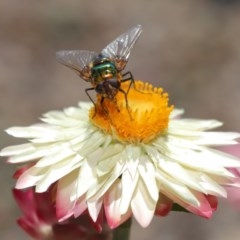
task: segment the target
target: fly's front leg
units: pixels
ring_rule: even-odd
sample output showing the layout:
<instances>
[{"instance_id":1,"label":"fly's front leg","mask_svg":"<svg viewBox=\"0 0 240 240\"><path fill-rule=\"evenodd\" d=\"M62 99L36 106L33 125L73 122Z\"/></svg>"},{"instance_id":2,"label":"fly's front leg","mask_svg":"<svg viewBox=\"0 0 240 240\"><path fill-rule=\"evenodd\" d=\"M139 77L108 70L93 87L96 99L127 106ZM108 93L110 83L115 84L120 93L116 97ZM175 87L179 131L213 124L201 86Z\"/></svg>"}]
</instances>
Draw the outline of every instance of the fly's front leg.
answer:
<instances>
[{"instance_id":1,"label":"fly's front leg","mask_svg":"<svg viewBox=\"0 0 240 240\"><path fill-rule=\"evenodd\" d=\"M105 107L103 103L105 99L106 98L102 96L100 102L101 106L103 111L106 116L109 116L109 112L108 111Z\"/></svg>"},{"instance_id":2,"label":"fly's front leg","mask_svg":"<svg viewBox=\"0 0 240 240\"><path fill-rule=\"evenodd\" d=\"M85 92L88 97L93 104L94 104L95 112L93 117L95 117L96 113L96 104L95 103L88 92L91 91L95 90L96 89L92 87L90 88L85 89Z\"/></svg>"},{"instance_id":3,"label":"fly's front leg","mask_svg":"<svg viewBox=\"0 0 240 240\"><path fill-rule=\"evenodd\" d=\"M95 103L88 92L96 89L92 87L90 88L85 89L85 92L86 94L94 105L97 105Z\"/></svg>"}]
</instances>

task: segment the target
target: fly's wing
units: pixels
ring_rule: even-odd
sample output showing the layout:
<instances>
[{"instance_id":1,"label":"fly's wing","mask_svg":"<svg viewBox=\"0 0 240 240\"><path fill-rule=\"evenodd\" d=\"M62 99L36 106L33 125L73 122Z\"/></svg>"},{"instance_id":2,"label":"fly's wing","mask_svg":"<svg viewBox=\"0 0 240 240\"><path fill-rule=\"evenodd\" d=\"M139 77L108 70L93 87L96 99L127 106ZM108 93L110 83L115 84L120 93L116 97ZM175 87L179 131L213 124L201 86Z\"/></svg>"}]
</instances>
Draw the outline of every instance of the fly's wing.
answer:
<instances>
[{"instance_id":1,"label":"fly's wing","mask_svg":"<svg viewBox=\"0 0 240 240\"><path fill-rule=\"evenodd\" d=\"M76 71L79 76L86 81L90 81L91 73L89 64L99 55L96 53L91 51L83 50L64 50L56 52L56 56L57 60L64 65Z\"/></svg>"},{"instance_id":2,"label":"fly's wing","mask_svg":"<svg viewBox=\"0 0 240 240\"><path fill-rule=\"evenodd\" d=\"M139 37L142 31L142 29L141 25L136 25L138 26L133 27L118 37L112 42L103 49L101 53L102 55L107 57L114 61L118 71L120 71L124 69L127 63L132 48Z\"/></svg>"}]
</instances>

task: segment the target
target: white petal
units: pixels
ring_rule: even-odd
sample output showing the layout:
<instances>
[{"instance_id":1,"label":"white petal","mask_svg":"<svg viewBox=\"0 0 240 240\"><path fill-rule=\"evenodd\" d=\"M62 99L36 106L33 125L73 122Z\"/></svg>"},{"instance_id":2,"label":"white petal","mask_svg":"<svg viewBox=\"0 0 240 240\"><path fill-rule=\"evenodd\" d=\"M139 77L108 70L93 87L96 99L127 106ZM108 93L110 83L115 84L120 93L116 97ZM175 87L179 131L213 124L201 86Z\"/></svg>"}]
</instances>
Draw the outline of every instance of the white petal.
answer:
<instances>
[{"instance_id":1,"label":"white petal","mask_svg":"<svg viewBox=\"0 0 240 240\"><path fill-rule=\"evenodd\" d=\"M123 160L124 158L128 161L126 161L126 166L133 179L135 178L135 174L137 173L138 163L139 165L139 159L142 153L143 153L140 147L132 144L127 146L126 145L125 154L127 155L123 156Z\"/></svg>"},{"instance_id":2,"label":"white petal","mask_svg":"<svg viewBox=\"0 0 240 240\"><path fill-rule=\"evenodd\" d=\"M82 147L85 141L87 141L92 137L90 136L96 132L96 130L94 129L83 128L81 129L75 129L75 134L71 138L70 140L70 136L68 141L65 141L71 149L75 152L77 152L82 149Z\"/></svg>"},{"instance_id":3,"label":"white petal","mask_svg":"<svg viewBox=\"0 0 240 240\"><path fill-rule=\"evenodd\" d=\"M24 144L21 144L13 146L10 146L5 148L1 150L0 155L1 156L9 156L14 155L23 154L27 152L32 152L36 150L36 148L32 145L34 144L28 143Z\"/></svg>"},{"instance_id":4,"label":"white petal","mask_svg":"<svg viewBox=\"0 0 240 240\"><path fill-rule=\"evenodd\" d=\"M189 189L189 188L177 181L173 178L171 178L165 174L160 172L157 173L157 177L159 181L160 187L161 185L160 191L161 193L161 188L164 193L164 194L168 196L167 192L168 193L169 193L177 198L182 199L182 201L186 202L191 205L196 206L200 205L199 204L198 200L195 197Z\"/></svg>"},{"instance_id":5,"label":"white petal","mask_svg":"<svg viewBox=\"0 0 240 240\"><path fill-rule=\"evenodd\" d=\"M202 175L200 179L201 179L200 184L204 187L202 188L206 189L208 195L209 194L214 196L225 197L225 198L227 197L227 193L225 189L225 188L222 187L217 183L209 177L206 175Z\"/></svg>"},{"instance_id":6,"label":"white petal","mask_svg":"<svg viewBox=\"0 0 240 240\"><path fill-rule=\"evenodd\" d=\"M133 194L139 179L139 175L140 174L136 173L133 179L130 172L126 169L123 173L121 178L122 184L122 197L120 206L120 210L122 214L124 214L128 211L130 203L132 199Z\"/></svg>"},{"instance_id":7,"label":"white petal","mask_svg":"<svg viewBox=\"0 0 240 240\"><path fill-rule=\"evenodd\" d=\"M5 154L11 153L8 151L17 151L17 155L13 156L9 158L9 162L13 163L17 163L36 160L36 159L41 158L43 158L37 164L38 167L42 167L45 166L50 165L62 159L63 158L74 154L74 153L71 149L67 148L66 149L66 144L60 143L62 144L50 144L46 146L45 144L28 144L20 145L19 147L15 148L15 146L13 146L9 149L5 149Z\"/></svg>"},{"instance_id":8,"label":"white petal","mask_svg":"<svg viewBox=\"0 0 240 240\"><path fill-rule=\"evenodd\" d=\"M104 138L105 140L103 133L99 132L94 132L88 137L87 141L81 142L78 144L73 145L75 146L71 146L71 148L72 150L80 153L82 157L83 156L87 156L97 149L104 143Z\"/></svg>"},{"instance_id":9,"label":"white petal","mask_svg":"<svg viewBox=\"0 0 240 240\"><path fill-rule=\"evenodd\" d=\"M131 203L131 208L134 216L139 223L142 227L147 227L150 223L154 215L155 210L156 206L156 202L150 197L147 189L142 180L139 180L135 189L135 190Z\"/></svg>"},{"instance_id":10,"label":"white petal","mask_svg":"<svg viewBox=\"0 0 240 240\"><path fill-rule=\"evenodd\" d=\"M161 138L161 137L157 139L156 140L153 144L154 145L162 144L162 141L165 141L167 144L182 148L198 150L202 149L201 148L201 146L200 146L195 142L198 137L194 137L188 138L187 137L183 138L182 136L168 135L167 137Z\"/></svg>"},{"instance_id":11,"label":"white petal","mask_svg":"<svg viewBox=\"0 0 240 240\"><path fill-rule=\"evenodd\" d=\"M69 158L75 156L74 152L71 150L60 146L55 148L57 149L53 152L49 152L49 154L38 161L36 164L37 167L43 167L50 166L50 168L52 164L55 164L67 158ZM81 158L79 156L79 162ZM57 150L59 151L56 151Z\"/></svg>"},{"instance_id":12,"label":"white petal","mask_svg":"<svg viewBox=\"0 0 240 240\"><path fill-rule=\"evenodd\" d=\"M113 168L114 168L118 161L121 161L122 157L122 153L123 147L119 144L120 145L115 145L106 149L102 153L98 154L98 163L96 167L96 171L98 176L100 177L111 172Z\"/></svg>"},{"instance_id":13,"label":"white petal","mask_svg":"<svg viewBox=\"0 0 240 240\"><path fill-rule=\"evenodd\" d=\"M60 127L75 126L79 126L81 123L80 119L76 119L72 117L66 115L65 112L57 111L50 111L52 112L45 113L41 119L42 121L51 125L62 126Z\"/></svg>"},{"instance_id":14,"label":"white petal","mask_svg":"<svg viewBox=\"0 0 240 240\"><path fill-rule=\"evenodd\" d=\"M20 154L14 155L10 157L9 156L8 162L13 163L19 163L31 161L34 161L44 156L49 153L49 152L51 148L49 146L49 149L45 147L39 147L34 149L34 146L31 150L31 148L26 149L26 151Z\"/></svg>"},{"instance_id":15,"label":"white petal","mask_svg":"<svg viewBox=\"0 0 240 240\"><path fill-rule=\"evenodd\" d=\"M10 135L15 136L13 137L28 138L35 138L39 137L43 135L50 135L54 133L55 131L53 127L40 123L42 124L36 124L31 126L25 127L12 127L6 130L6 132Z\"/></svg>"},{"instance_id":16,"label":"white petal","mask_svg":"<svg viewBox=\"0 0 240 240\"><path fill-rule=\"evenodd\" d=\"M180 117L184 112L184 110L182 109L178 109L174 108L169 117L172 119L174 119Z\"/></svg>"},{"instance_id":17,"label":"white petal","mask_svg":"<svg viewBox=\"0 0 240 240\"><path fill-rule=\"evenodd\" d=\"M216 128L222 126L222 123L216 120L206 120L188 119L174 119L170 121L168 127L168 133L170 134L184 136L184 137L189 136L197 136L203 131L204 131Z\"/></svg>"},{"instance_id":18,"label":"white petal","mask_svg":"<svg viewBox=\"0 0 240 240\"><path fill-rule=\"evenodd\" d=\"M88 117L88 109L81 109L81 107L79 104L80 108L78 107L69 107L64 109L64 111L65 115L72 118L72 119L76 119L81 120L86 117ZM85 121L85 120L86 119L82 120Z\"/></svg>"},{"instance_id":19,"label":"white petal","mask_svg":"<svg viewBox=\"0 0 240 240\"><path fill-rule=\"evenodd\" d=\"M222 166L231 168L236 167L240 167L240 159L234 156L221 151L215 150L217 149L212 149L208 148L207 150L206 148L204 152L203 150L203 156L206 160L206 158L211 159L211 162L217 163Z\"/></svg>"},{"instance_id":20,"label":"white petal","mask_svg":"<svg viewBox=\"0 0 240 240\"><path fill-rule=\"evenodd\" d=\"M18 178L16 185L17 190L18 189L22 189L34 186L44 177L47 170L46 168L40 168L32 167L28 169Z\"/></svg>"},{"instance_id":21,"label":"white petal","mask_svg":"<svg viewBox=\"0 0 240 240\"><path fill-rule=\"evenodd\" d=\"M192 188L198 190L202 192L205 192L204 188L199 184L198 179L189 171L176 162L171 161L171 159L166 159L168 158L161 156L156 150L154 154L154 149L151 149L152 156L151 154L153 161L154 159L159 168L170 176L174 178L180 182L183 183ZM150 148L148 151L150 152Z\"/></svg>"},{"instance_id":22,"label":"white petal","mask_svg":"<svg viewBox=\"0 0 240 240\"><path fill-rule=\"evenodd\" d=\"M239 133L231 132L203 132L200 134L200 138L195 141L197 144L202 145L214 146L227 145L235 144L239 143L235 140L239 138L240 138L240 134Z\"/></svg>"},{"instance_id":23,"label":"white petal","mask_svg":"<svg viewBox=\"0 0 240 240\"><path fill-rule=\"evenodd\" d=\"M116 155L118 155L118 154L123 152L124 148L125 147L121 144L117 143L110 146L107 146L103 147L103 151L98 157L98 161L101 162L101 161Z\"/></svg>"},{"instance_id":24,"label":"white petal","mask_svg":"<svg viewBox=\"0 0 240 240\"><path fill-rule=\"evenodd\" d=\"M184 148L177 147L170 144L163 139L161 139L161 143L156 144L157 149L158 147L159 152L162 152L164 158L164 155L169 158L173 160L171 161L176 161L197 171L203 171L222 176L227 176L232 177L233 175L223 167L226 163L221 165L221 161L217 161L215 157L215 160L210 158L215 156L210 152L203 148L200 150L196 150ZM218 160L222 160L220 155ZM234 161L234 162L237 166L238 163Z\"/></svg>"},{"instance_id":25,"label":"white petal","mask_svg":"<svg viewBox=\"0 0 240 240\"><path fill-rule=\"evenodd\" d=\"M73 209L77 200L76 195L77 177L78 173L77 169L66 176L60 179L57 185L56 205L56 211L57 215L61 220L62 221L70 217L73 213Z\"/></svg>"},{"instance_id":26,"label":"white petal","mask_svg":"<svg viewBox=\"0 0 240 240\"><path fill-rule=\"evenodd\" d=\"M89 214L94 222L96 222L103 203L102 199L99 199L95 201L87 201L87 203Z\"/></svg>"},{"instance_id":27,"label":"white petal","mask_svg":"<svg viewBox=\"0 0 240 240\"><path fill-rule=\"evenodd\" d=\"M159 194L159 190L156 183L155 174L156 170L148 156L144 156L144 154L140 159L139 165L138 168L140 174L147 189L149 194L155 202L158 200Z\"/></svg>"},{"instance_id":28,"label":"white petal","mask_svg":"<svg viewBox=\"0 0 240 240\"><path fill-rule=\"evenodd\" d=\"M95 185L96 183L97 185L97 180L94 175L93 171L94 167L94 165L90 165L92 164L88 161L84 161L83 165L81 167L80 172L78 177L77 194L78 197L82 196L83 194L87 192L90 187Z\"/></svg>"},{"instance_id":29,"label":"white petal","mask_svg":"<svg viewBox=\"0 0 240 240\"><path fill-rule=\"evenodd\" d=\"M58 129L50 134L45 134L41 136L38 136L38 138L32 139L31 142L36 143L49 143L57 141L65 141L65 146L68 140L69 142L70 140L69 144L73 142L72 138L73 139L75 139L77 138L79 142L82 139L86 139L86 134L90 134L91 132L92 131L87 131L87 129L82 129L78 127L74 128L73 127L64 129L65 128L62 128Z\"/></svg>"},{"instance_id":30,"label":"white petal","mask_svg":"<svg viewBox=\"0 0 240 240\"><path fill-rule=\"evenodd\" d=\"M104 136L105 140L102 146L103 149L105 149L110 146L111 148L112 146L111 142L112 144L112 139L111 135L106 135ZM118 143L114 144L114 147L116 145L120 147L122 147L121 144L116 144Z\"/></svg>"},{"instance_id":31,"label":"white petal","mask_svg":"<svg viewBox=\"0 0 240 240\"><path fill-rule=\"evenodd\" d=\"M51 166L45 173L44 177L41 178L36 185L36 191L38 192L42 192L46 191L51 184L65 176L70 173L74 170L79 168L81 164L81 162L79 162L78 156L74 156L74 157L67 158L63 161L59 163L57 163Z\"/></svg>"},{"instance_id":32,"label":"white petal","mask_svg":"<svg viewBox=\"0 0 240 240\"><path fill-rule=\"evenodd\" d=\"M105 176L100 179L98 179L98 182L88 190L87 195L87 199L91 199L91 201L95 201L99 198L103 196L107 190L108 190L115 181L117 179L121 176L123 169L123 165L119 163L117 163L114 169L111 173L111 175Z\"/></svg>"}]
</instances>

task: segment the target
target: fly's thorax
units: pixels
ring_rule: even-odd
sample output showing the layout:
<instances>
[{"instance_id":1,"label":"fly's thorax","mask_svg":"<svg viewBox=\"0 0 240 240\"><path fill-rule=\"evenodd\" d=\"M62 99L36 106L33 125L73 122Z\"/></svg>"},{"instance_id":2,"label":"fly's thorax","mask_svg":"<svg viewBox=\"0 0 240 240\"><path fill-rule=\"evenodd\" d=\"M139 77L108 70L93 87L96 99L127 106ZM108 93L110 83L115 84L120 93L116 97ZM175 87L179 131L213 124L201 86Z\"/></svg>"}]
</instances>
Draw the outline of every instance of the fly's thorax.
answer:
<instances>
[{"instance_id":1,"label":"fly's thorax","mask_svg":"<svg viewBox=\"0 0 240 240\"><path fill-rule=\"evenodd\" d=\"M97 83L110 79L114 79L118 77L118 72L114 63L107 59L103 59L102 61L98 62L94 62L92 67L91 68L91 76L94 82Z\"/></svg>"}]
</instances>

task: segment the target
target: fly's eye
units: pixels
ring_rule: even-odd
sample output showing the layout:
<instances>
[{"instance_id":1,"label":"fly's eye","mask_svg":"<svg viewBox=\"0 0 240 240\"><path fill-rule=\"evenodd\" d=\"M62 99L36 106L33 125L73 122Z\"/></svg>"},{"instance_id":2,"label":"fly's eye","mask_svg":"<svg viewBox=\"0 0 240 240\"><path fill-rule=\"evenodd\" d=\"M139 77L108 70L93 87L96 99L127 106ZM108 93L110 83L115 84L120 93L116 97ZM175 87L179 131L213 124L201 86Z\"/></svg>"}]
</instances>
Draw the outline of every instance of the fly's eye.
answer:
<instances>
[{"instance_id":1,"label":"fly's eye","mask_svg":"<svg viewBox=\"0 0 240 240\"><path fill-rule=\"evenodd\" d=\"M105 93L105 89L103 85L104 84L99 83L99 85L98 83L95 89L96 92L100 94L104 94Z\"/></svg>"},{"instance_id":2,"label":"fly's eye","mask_svg":"<svg viewBox=\"0 0 240 240\"><path fill-rule=\"evenodd\" d=\"M92 77L96 77L98 74L98 73L95 68L92 68L91 71L91 75Z\"/></svg>"}]
</instances>

